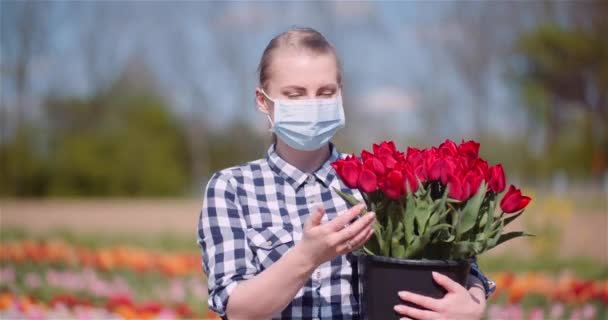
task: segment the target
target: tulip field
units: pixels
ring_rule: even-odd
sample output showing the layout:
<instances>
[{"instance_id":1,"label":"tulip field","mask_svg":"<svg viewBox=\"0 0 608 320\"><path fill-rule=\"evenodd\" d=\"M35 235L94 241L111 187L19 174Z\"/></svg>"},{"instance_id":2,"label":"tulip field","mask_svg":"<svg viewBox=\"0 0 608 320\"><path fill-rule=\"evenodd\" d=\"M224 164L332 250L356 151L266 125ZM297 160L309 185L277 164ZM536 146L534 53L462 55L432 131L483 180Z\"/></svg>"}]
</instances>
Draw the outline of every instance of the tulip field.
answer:
<instances>
[{"instance_id":1,"label":"tulip field","mask_svg":"<svg viewBox=\"0 0 608 320\"><path fill-rule=\"evenodd\" d=\"M98 222L94 225L87 225L88 219L82 219L82 229L70 224L58 229L51 221L61 221L59 216L49 220L49 228L37 227L29 220L27 210L17 211L10 207L2 213L2 219L10 222L10 226L2 225L0 237L0 319L218 319L207 307L207 290L205 277L202 271L200 253L195 241L196 226L188 222L182 227L170 224L173 215L164 222L157 220L157 224L176 227L171 233L143 224L135 232L109 232L115 227ZM574 258L558 254L550 246L531 242L531 248L524 257L515 256L512 249L480 258L480 266L497 284L497 290L488 303L486 319L608 319L608 269L605 263L589 258ZM119 219L109 214L107 220ZM589 214L602 218L602 213ZM552 210L553 215L562 214Z\"/></svg>"},{"instance_id":2,"label":"tulip field","mask_svg":"<svg viewBox=\"0 0 608 320\"><path fill-rule=\"evenodd\" d=\"M211 319L215 316L206 310L204 304L207 294L206 284L200 266L200 255L195 252L166 252L123 245L103 246L95 248L53 237L48 239L31 240L25 239L3 239L0 249L0 319L43 319L47 318L106 319L194 319Z\"/></svg>"}]
</instances>

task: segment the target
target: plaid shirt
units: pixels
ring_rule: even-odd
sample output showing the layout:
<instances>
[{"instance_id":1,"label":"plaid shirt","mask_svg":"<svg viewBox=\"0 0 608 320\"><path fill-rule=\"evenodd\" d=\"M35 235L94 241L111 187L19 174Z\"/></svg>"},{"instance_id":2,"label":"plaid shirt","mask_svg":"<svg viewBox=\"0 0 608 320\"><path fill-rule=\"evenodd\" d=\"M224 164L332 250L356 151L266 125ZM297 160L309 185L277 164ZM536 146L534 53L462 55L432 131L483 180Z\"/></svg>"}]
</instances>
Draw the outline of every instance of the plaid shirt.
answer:
<instances>
[{"instance_id":1,"label":"plaid shirt","mask_svg":"<svg viewBox=\"0 0 608 320\"><path fill-rule=\"evenodd\" d=\"M241 280L250 279L277 261L302 238L304 223L316 206L322 203L326 212L321 223L329 221L348 208L347 203L331 191L335 187L362 200L360 193L347 187L335 175L330 163L341 157L335 147L331 144L331 156L318 170L310 174L305 173L280 158L271 145L265 158L223 170L214 174L207 185L198 226L198 243L202 250L203 268L208 277L209 296L208 301L209 307L223 318L231 292ZM272 319L358 319L358 298L353 289L354 280L353 275L354 255L346 254L322 264L313 272L312 276L298 292L291 303L281 312L275 315ZM474 264L471 272L483 281L487 294L491 292L488 281Z\"/></svg>"}]
</instances>

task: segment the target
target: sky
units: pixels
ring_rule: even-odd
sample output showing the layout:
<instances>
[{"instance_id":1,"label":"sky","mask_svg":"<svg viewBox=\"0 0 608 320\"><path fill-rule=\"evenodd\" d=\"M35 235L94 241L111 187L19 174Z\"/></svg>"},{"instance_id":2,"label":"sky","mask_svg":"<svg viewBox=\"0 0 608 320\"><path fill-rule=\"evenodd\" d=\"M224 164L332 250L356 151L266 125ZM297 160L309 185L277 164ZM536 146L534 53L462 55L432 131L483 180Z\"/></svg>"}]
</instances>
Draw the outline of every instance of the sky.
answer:
<instances>
[{"instance_id":1,"label":"sky","mask_svg":"<svg viewBox=\"0 0 608 320\"><path fill-rule=\"evenodd\" d=\"M390 135L421 135L429 130L420 119L420 112L431 103L442 103L448 105L450 121L442 121L439 129L442 135L463 136L470 133L472 95L454 70L454 65L441 46L446 41L475 41L469 35L464 34L458 20L448 18L454 4L446 2L306 2L302 1L284 2L172 2L115 1L111 2L52 2L44 15L49 27L45 35L49 49L33 58L31 81L33 104L49 92L81 96L114 79L127 63L144 62L153 72L178 114L197 114L203 124L220 129L235 119L247 121L260 130L266 130L266 118L257 112L253 100L253 91L257 83L256 68L264 48L272 37L293 25L317 28L336 46L343 65L345 78L345 107L348 120L350 114L380 123L361 130L362 135L372 140L383 134L379 127L391 128ZM503 73L497 65L489 74L487 127L503 135L516 134L524 116L515 93L504 78ZM14 92L6 80L2 82L3 101L9 106ZM2 56L10 60L10 48L4 48ZM4 16L10 13L10 7L4 6Z\"/></svg>"}]
</instances>

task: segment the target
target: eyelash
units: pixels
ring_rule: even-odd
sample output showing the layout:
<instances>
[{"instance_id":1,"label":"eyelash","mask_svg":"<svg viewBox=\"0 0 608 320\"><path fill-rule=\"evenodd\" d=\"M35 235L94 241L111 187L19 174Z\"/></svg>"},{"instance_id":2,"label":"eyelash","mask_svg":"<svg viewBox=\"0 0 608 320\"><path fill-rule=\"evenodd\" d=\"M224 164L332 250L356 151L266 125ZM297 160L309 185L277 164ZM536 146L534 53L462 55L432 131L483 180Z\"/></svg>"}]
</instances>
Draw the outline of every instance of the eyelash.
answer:
<instances>
[{"instance_id":1,"label":"eyelash","mask_svg":"<svg viewBox=\"0 0 608 320\"><path fill-rule=\"evenodd\" d=\"M287 97L290 98L297 98L303 96L300 94L288 94ZM322 96L325 96L329 97L333 95L335 93L326 92L328 93L324 93L320 95Z\"/></svg>"}]
</instances>

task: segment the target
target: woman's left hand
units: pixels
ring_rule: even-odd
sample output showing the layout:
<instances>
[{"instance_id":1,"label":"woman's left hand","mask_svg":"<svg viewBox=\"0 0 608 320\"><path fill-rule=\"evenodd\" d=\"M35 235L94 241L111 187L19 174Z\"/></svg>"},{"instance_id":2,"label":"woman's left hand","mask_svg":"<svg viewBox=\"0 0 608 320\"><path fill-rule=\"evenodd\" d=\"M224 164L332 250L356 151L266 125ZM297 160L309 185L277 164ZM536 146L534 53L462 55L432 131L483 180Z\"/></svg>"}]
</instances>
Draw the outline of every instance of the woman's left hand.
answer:
<instances>
[{"instance_id":1,"label":"woman's left hand","mask_svg":"<svg viewBox=\"0 0 608 320\"><path fill-rule=\"evenodd\" d=\"M394 308L397 313L406 317L401 319L434 320L477 320L481 319L484 313L486 304L484 292L474 285L469 292L466 288L446 276L433 271L433 279L447 291L446 295L440 299L436 299L405 291L399 292L399 296L403 300L414 303L429 310L419 309L402 305L398 305Z\"/></svg>"}]
</instances>

